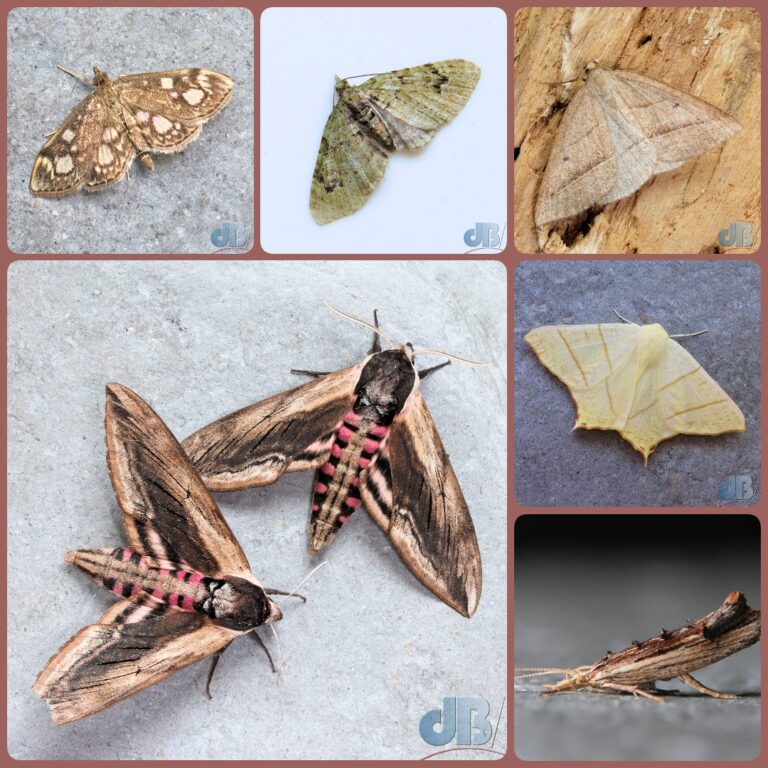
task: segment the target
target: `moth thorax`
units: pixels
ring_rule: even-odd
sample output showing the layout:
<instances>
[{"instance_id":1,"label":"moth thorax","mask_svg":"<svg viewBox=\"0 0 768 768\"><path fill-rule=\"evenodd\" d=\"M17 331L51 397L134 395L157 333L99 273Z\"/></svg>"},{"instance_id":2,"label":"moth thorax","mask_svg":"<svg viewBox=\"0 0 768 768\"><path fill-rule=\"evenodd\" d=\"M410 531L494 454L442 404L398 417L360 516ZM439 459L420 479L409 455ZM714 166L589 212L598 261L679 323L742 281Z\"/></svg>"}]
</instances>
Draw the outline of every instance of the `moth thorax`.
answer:
<instances>
[{"instance_id":1,"label":"moth thorax","mask_svg":"<svg viewBox=\"0 0 768 768\"><path fill-rule=\"evenodd\" d=\"M404 349L391 349L373 355L363 369L355 389L357 397L354 409L359 416L383 425L389 425L397 414L402 410L416 382L416 372Z\"/></svg>"},{"instance_id":2,"label":"moth thorax","mask_svg":"<svg viewBox=\"0 0 768 768\"><path fill-rule=\"evenodd\" d=\"M589 78L594 88L596 88L602 95L607 95L610 89L610 81L609 76L603 69L593 69L589 75Z\"/></svg>"},{"instance_id":3,"label":"moth thorax","mask_svg":"<svg viewBox=\"0 0 768 768\"><path fill-rule=\"evenodd\" d=\"M223 627L240 631L245 631L282 618L278 608L268 597L261 587L238 577L230 577L226 580L212 580L207 584L209 593L201 605L201 610Z\"/></svg>"},{"instance_id":4,"label":"moth thorax","mask_svg":"<svg viewBox=\"0 0 768 768\"><path fill-rule=\"evenodd\" d=\"M638 354L638 363L641 370L646 368L655 364L661 359L664 354L667 341L669 337L666 331L658 324L649 324L641 327L640 334L640 340Z\"/></svg>"}]
</instances>

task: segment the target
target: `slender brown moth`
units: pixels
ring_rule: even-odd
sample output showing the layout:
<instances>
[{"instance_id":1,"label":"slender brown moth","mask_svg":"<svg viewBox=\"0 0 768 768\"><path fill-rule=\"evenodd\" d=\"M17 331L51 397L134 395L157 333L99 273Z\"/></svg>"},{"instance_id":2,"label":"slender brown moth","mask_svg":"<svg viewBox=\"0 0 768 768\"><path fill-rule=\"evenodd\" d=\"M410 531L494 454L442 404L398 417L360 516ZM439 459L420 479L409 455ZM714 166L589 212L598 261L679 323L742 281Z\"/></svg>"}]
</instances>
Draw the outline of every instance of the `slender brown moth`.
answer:
<instances>
[{"instance_id":1,"label":"slender brown moth","mask_svg":"<svg viewBox=\"0 0 768 768\"><path fill-rule=\"evenodd\" d=\"M254 630L282 619L280 608L267 595L287 593L265 588L252 575L247 559L213 499L172 433L147 403L126 387L110 383L106 390L106 433L108 465L130 547L75 550L67 553L66 559L121 598L94 624L85 627L59 649L39 675L32 689L49 702L55 724L67 723L94 714L214 653L205 692L221 653L237 636L248 633L266 649Z\"/></svg>"},{"instance_id":2,"label":"slender brown moth","mask_svg":"<svg viewBox=\"0 0 768 768\"><path fill-rule=\"evenodd\" d=\"M593 664L570 669L536 668L522 668L518 679L542 674L559 673L566 675L564 679L551 685L544 685L542 693L549 694L588 689L630 693L660 702L664 702L663 693L655 688L655 682L677 678L701 693L717 698L738 698L736 694L722 693L708 688L692 677L690 673L715 663L757 642L760 638L760 612L749 607L742 592L730 592L721 607L703 617L675 630L662 629L660 634L643 642L634 642L629 648L615 653L609 653Z\"/></svg>"},{"instance_id":3,"label":"slender brown moth","mask_svg":"<svg viewBox=\"0 0 768 768\"><path fill-rule=\"evenodd\" d=\"M284 473L317 469L311 506L310 551L314 554L327 546L361 503L385 533L412 573L439 598L467 618L475 612L481 593L481 561L476 535L464 496L420 390L420 381L449 362L419 371L414 362L415 351L410 343L381 350L379 322L374 312L375 326L356 320L374 330L374 341L367 357L359 364L334 372L293 371L313 377L313 381L244 408L203 427L181 443L210 490L231 491L274 483Z\"/></svg>"}]
</instances>

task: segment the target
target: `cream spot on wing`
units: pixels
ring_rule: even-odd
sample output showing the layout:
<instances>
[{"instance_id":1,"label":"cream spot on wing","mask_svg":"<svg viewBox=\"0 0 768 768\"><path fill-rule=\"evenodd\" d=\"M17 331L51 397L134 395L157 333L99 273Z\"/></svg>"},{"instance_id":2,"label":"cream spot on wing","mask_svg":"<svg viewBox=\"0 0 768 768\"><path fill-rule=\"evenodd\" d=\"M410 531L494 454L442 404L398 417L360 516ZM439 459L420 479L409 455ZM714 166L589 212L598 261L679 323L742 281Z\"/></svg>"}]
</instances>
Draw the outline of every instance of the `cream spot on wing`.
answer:
<instances>
[{"instance_id":1,"label":"cream spot on wing","mask_svg":"<svg viewBox=\"0 0 768 768\"><path fill-rule=\"evenodd\" d=\"M194 106L200 103L205 95L203 90L194 88L187 91L182 94L183 97L190 105Z\"/></svg>"},{"instance_id":2,"label":"cream spot on wing","mask_svg":"<svg viewBox=\"0 0 768 768\"><path fill-rule=\"evenodd\" d=\"M75 154L78 150L78 149L77 145L73 144L72 144L70 148L70 152L73 154Z\"/></svg>"},{"instance_id":3,"label":"cream spot on wing","mask_svg":"<svg viewBox=\"0 0 768 768\"><path fill-rule=\"evenodd\" d=\"M135 114L136 118L139 123L144 123L148 122L149 118L149 113L142 110L138 110Z\"/></svg>"},{"instance_id":4,"label":"cream spot on wing","mask_svg":"<svg viewBox=\"0 0 768 768\"><path fill-rule=\"evenodd\" d=\"M68 154L57 158L55 163L56 173L62 175L69 174L67 173L71 172L74 166L71 156Z\"/></svg>"},{"instance_id":5,"label":"cream spot on wing","mask_svg":"<svg viewBox=\"0 0 768 768\"><path fill-rule=\"evenodd\" d=\"M173 79L168 77L163 77L160 82L163 89L169 90L173 88Z\"/></svg>"},{"instance_id":6,"label":"cream spot on wing","mask_svg":"<svg viewBox=\"0 0 768 768\"><path fill-rule=\"evenodd\" d=\"M103 138L104 142L108 143L114 141L119 135L117 130L113 127L107 127L103 133Z\"/></svg>"},{"instance_id":7,"label":"cream spot on wing","mask_svg":"<svg viewBox=\"0 0 768 768\"><path fill-rule=\"evenodd\" d=\"M163 134L165 133L173 127L171 122L166 118L162 116L153 116L152 120L154 128L158 133Z\"/></svg>"},{"instance_id":8,"label":"cream spot on wing","mask_svg":"<svg viewBox=\"0 0 768 768\"><path fill-rule=\"evenodd\" d=\"M105 165L109 165L113 161L114 157L112 152L109 147L105 144L101 144L98 151L98 160L100 164Z\"/></svg>"},{"instance_id":9,"label":"cream spot on wing","mask_svg":"<svg viewBox=\"0 0 768 768\"><path fill-rule=\"evenodd\" d=\"M75 138L76 134L72 129L68 128L62 133L61 138L68 143L71 142Z\"/></svg>"},{"instance_id":10,"label":"cream spot on wing","mask_svg":"<svg viewBox=\"0 0 768 768\"><path fill-rule=\"evenodd\" d=\"M178 99L178 93L175 91L174 91L170 94L172 98L177 99Z\"/></svg>"},{"instance_id":11,"label":"cream spot on wing","mask_svg":"<svg viewBox=\"0 0 768 768\"><path fill-rule=\"evenodd\" d=\"M180 130L180 123L176 122L174 124L174 129L176 130Z\"/></svg>"}]
</instances>

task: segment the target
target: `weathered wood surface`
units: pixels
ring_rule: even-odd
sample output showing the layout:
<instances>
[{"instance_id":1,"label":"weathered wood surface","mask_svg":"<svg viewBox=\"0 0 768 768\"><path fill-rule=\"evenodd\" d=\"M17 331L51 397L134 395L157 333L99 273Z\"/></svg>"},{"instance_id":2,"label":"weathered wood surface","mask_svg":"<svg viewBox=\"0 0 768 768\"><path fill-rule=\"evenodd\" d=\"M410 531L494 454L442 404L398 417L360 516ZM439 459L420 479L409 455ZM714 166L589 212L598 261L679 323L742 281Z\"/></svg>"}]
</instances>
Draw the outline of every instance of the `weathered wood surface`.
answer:
<instances>
[{"instance_id":1,"label":"weathered wood surface","mask_svg":"<svg viewBox=\"0 0 768 768\"><path fill-rule=\"evenodd\" d=\"M749 8L524 8L515 15L515 244L522 252L585 253L735 253L756 251L760 241L760 18L755 10ZM743 128L724 145L691 160L675 170L656 176L633 195L605 207L599 214L589 219L581 234L568 236L566 245L551 225L535 229L534 211L539 185L565 106L582 83L586 65L594 61L602 67L635 70L713 104L738 119ZM724 248L718 244L718 232L734 222L749 222L754 243L749 247Z\"/></svg>"}]
</instances>

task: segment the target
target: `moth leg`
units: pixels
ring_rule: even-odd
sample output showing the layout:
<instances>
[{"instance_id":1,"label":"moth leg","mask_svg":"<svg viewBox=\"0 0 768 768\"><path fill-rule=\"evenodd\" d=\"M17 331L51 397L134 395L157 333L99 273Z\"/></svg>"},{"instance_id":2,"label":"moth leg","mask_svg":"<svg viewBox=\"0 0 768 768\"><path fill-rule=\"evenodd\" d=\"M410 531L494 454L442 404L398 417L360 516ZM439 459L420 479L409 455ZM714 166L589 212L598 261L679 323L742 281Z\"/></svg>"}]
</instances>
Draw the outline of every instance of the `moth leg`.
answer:
<instances>
[{"instance_id":1,"label":"moth leg","mask_svg":"<svg viewBox=\"0 0 768 768\"><path fill-rule=\"evenodd\" d=\"M209 700L211 700L212 696L210 692L210 686L214 672L218 664L220 657L229 646L229 642L228 644L216 652L213 656L206 683L205 692Z\"/></svg>"},{"instance_id":2,"label":"moth leg","mask_svg":"<svg viewBox=\"0 0 768 768\"><path fill-rule=\"evenodd\" d=\"M276 673L276 668L273 661L270 653L262 639L257 632L253 631L249 633L252 638L260 645L266 654L269 660L273 673Z\"/></svg>"},{"instance_id":3,"label":"moth leg","mask_svg":"<svg viewBox=\"0 0 768 768\"><path fill-rule=\"evenodd\" d=\"M734 694L718 692L704 685L698 681L689 674L684 674L678 676L681 681L699 692L715 698L726 699L733 699L738 698L738 695Z\"/></svg>"},{"instance_id":4,"label":"moth leg","mask_svg":"<svg viewBox=\"0 0 768 768\"><path fill-rule=\"evenodd\" d=\"M291 369L291 373L299 375L305 375L314 378L319 378L327 375L331 372L323 372L313 371L301 369Z\"/></svg>"},{"instance_id":5,"label":"moth leg","mask_svg":"<svg viewBox=\"0 0 768 768\"><path fill-rule=\"evenodd\" d=\"M625 685L614 683L609 683L605 682L600 684L600 687L603 687L624 692L631 693L636 696L642 696L650 700L663 703L665 699L661 696L655 695L639 686Z\"/></svg>"},{"instance_id":6,"label":"moth leg","mask_svg":"<svg viewBox=\"0 0 768 768\"><path fill-rule=\"evenodd\" d=\"M280 595L291 597L296 597L302 600L302 602L306 603L306 597L302 595L295 593L291 593L276 589L272 588L265 588L264 590L266 594L271 595L275 594Z\"/></svg>"},{"instance_id":7,"label":"moth leg","mask_svg":"<svg viewBox=\"0 0 768 768\"><path fill-rule=\"evenodd\" d=\"M451 360L449 360L442 363L426 369L418 371L419 376L420 380L422 380L435 371L440 369L450 364Z\"/></svg>"},{"instance_id":8,"label":"moth leg","mask_svg":"<svg viewBox=\"0 0 768 768\"><path fill-rule=\"evenodd\" d=\"M368 354L372 354L376 353L381 352L381 343L379 334L374 331L372 345L368 353ZM378 332L379 327L377 310L374 310L374 324Z\"/></svg>"}]
</instances>

